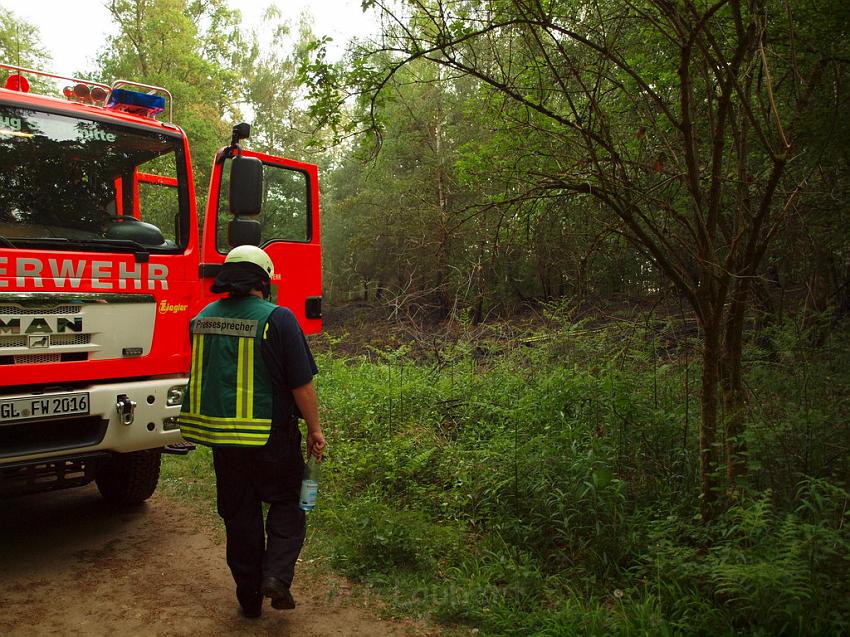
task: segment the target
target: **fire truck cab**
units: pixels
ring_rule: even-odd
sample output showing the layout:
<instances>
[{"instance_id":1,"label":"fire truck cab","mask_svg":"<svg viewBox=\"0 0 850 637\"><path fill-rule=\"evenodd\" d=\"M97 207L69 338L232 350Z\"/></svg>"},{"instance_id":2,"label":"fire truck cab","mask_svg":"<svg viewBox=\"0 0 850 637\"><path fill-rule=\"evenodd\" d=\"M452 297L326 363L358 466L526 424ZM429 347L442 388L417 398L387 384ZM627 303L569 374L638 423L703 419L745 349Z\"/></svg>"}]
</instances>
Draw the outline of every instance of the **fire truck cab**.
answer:
<instances>
[{"instance_id":1,"label":"fire truck cab","mask_svg":"<svg viewBox=\"0 0 850 637\"><path fill-rule=\"evenodd\" d=\"M0 64L0 259L0 496L82 485L94 480L106 499L124 503L140 502L150 496L158 483L161 451L184 451L176 422L186 386L190 360L189 320L215 296L208 289L229 248L248 243L263 247L275 263L272 300L293 310L306 334L321 330L321 262L317 166L240 148L249 126L236 125L231 143L215 155L204 217L198 215L188 141L185 132L171 121L171 95L163 88L121 80L108 85ZM47 89L57 82L60 90L52 97Z\"/></svg>"}]
</instances>

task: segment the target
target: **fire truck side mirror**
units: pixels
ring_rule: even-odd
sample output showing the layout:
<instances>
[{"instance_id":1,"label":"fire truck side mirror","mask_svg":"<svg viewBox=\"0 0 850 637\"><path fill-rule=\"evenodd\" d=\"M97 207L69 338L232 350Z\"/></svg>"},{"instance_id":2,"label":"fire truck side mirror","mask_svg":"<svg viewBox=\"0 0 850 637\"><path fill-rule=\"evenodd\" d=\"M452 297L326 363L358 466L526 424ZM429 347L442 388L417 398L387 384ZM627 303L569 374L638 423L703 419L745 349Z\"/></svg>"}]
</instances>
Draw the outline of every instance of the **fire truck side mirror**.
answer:
<instances>
[{"instance_id":1,"label":"fire truck side mirror","mask_svg":"<svg viewBox=\"0 0 850 637\"><path fill-rule=\"evenodd\" d=\"M260 213L262 207L263 189L263 164L261 160L237 155L232 159L230 176L229 193L230 212L235 215L256 215Z\"/></svg>"},{"instance_id":2,"label":"fire truck side mirror","mask_svg":"<svg viewBox=\"0 0 850 637\"><path fill-rule=\"evenodd\" d=\"M228 242L231 248L243 245L250 245L259 246L261 239L261 224L255 219L249 219L237 216L228 224Z\"/></svg>"}]
</instances>

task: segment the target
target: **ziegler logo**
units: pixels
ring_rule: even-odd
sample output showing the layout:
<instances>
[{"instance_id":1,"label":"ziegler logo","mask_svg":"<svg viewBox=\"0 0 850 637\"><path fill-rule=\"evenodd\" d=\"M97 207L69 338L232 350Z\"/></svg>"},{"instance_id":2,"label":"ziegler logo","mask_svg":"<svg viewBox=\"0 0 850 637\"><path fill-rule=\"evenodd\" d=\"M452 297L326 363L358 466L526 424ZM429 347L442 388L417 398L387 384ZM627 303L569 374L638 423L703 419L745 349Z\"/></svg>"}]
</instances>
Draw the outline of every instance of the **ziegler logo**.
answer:
<instances>
[{"instance_id":1,"label":"ziegler logo","mask_svg":"<svg viewBox=\"0 0 850 637\"><path fill-rule=\"evenodd\" d=\"M159 304L158 309L159 314L175 314L186 311L188 309L188 305L182 304L173 304L163 299Z\"/></svg>"},{"instance_id":2,"label":"ziegler logo","mask_svg":"<svg viewBox=\"0 0 850 637\"><path fill-rule=\"evenodd\" d=\"M73 332L80 333L83 329L82 317L67 318L61 317L17 317L6 320L0 319L0 334L9 334L13 335L26 334L42 334L65 333Z\"/></svg>"}]
</instances>

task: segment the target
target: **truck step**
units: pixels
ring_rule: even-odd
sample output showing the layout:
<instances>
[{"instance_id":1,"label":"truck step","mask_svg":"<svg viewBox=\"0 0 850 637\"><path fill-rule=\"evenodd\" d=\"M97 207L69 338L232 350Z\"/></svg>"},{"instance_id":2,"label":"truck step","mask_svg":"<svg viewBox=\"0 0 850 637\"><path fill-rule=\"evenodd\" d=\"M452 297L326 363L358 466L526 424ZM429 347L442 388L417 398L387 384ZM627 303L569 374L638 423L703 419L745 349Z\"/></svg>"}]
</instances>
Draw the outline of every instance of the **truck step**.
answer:
<instances>
[{"instance_id":1,"label":"truck step","mask_svg":"<svg viewBox=\"0 0 850 637\"><path fill-rule=\"evenodd\" d=\"M177 442L179 443L174 443L164 446L162 452L164 453L178 455L185 455L196 449L196 444L189 442Z\"/></svg>"}]
</instances>

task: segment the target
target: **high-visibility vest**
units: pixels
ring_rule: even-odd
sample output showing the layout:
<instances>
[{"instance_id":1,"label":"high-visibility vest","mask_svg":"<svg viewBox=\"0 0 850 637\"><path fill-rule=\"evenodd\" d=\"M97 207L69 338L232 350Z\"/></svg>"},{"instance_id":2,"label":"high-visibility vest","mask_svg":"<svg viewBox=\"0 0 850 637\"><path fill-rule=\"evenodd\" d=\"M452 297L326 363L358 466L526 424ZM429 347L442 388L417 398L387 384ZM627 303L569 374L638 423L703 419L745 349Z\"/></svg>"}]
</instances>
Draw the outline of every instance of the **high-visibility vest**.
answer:
<instances>
[{"instance_id":1,"label":"high-visibility vest","mask_svg":"<svg viewBox=\"0 0 850 637\"><path fill-rule=\"evenodd\" d=\"M191 321L192 355L189 384L179 418L180 431L186 440L209 446L263 446L271 433L272 405L272 380L261 356L261 347L269 316L277 306L252 296L245 298L219 300L208 305Z\"/></svg>"}]
</instances>

